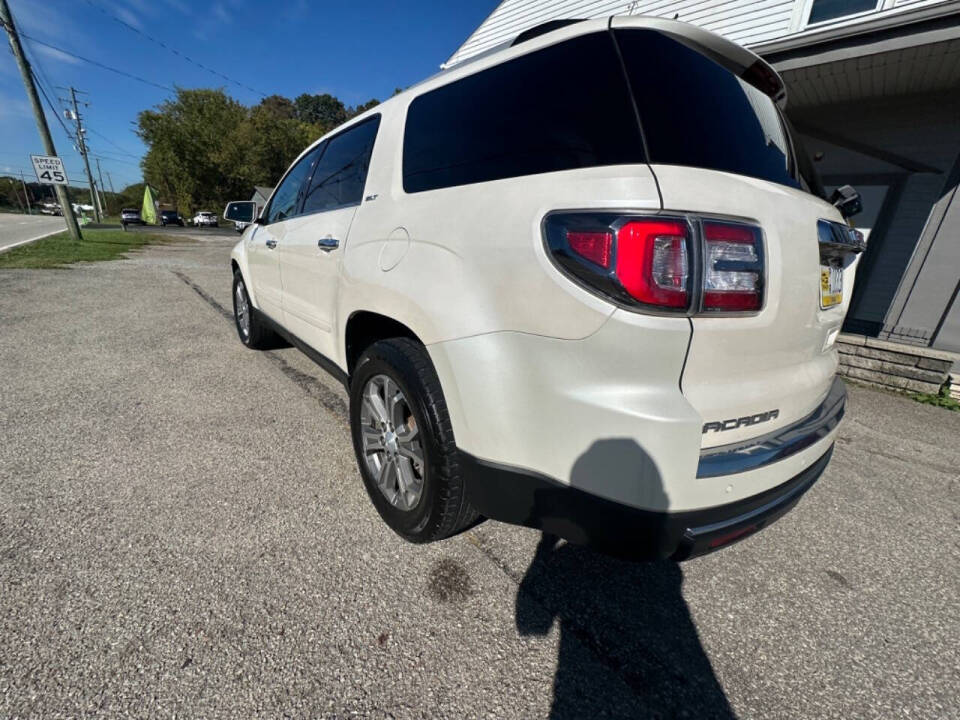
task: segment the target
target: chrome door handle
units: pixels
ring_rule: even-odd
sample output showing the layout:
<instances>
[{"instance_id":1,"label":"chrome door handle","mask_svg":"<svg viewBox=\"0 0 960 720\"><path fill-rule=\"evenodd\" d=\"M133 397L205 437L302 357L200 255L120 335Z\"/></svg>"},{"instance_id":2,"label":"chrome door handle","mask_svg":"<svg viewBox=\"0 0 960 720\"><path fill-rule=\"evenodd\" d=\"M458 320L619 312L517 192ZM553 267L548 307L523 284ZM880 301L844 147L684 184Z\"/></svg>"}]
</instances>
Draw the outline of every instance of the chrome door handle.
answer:
<instances>
[{"instance_id":1,"label":"chrome door handle","mask_svg":"<svg viewBox=\"0 0 960 720\"><path fill-rule=\"evenodd\" d=\"M339 246L339 240L335 238L331 237L326 237L318 240L317 244L320 249L326 252L329 252L335 249Z\"/></svg>"},{"instance_id":2,"label":"chrome door handle","mask_svg":"<svg viewBox=\"0 0 960 720\"><path fill-rule=\"evenodd\" d=\"M277 245L277 241L271 238L266 240L266 247L270 249L274 249Z\"/></svg>"}]
</instances>

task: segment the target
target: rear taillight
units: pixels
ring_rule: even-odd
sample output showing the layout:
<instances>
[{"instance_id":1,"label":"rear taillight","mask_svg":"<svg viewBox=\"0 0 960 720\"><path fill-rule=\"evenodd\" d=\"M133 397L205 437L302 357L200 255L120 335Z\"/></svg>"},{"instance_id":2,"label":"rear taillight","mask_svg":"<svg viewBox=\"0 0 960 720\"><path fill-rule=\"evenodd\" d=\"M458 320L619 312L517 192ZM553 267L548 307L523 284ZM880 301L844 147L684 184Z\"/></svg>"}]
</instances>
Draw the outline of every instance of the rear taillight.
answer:
<instances>
[{"instance_id":1,"label":"rear taillight","mask_svg":"<svg viewBox=\"0 0 960 720\"><path fill-rule=\"evenodd\" d=\"M545 239L552 257L567 274L589 288L623 305L689 314L696 312L750 313L758 311L763 305L764 270L762 233L757 227L742 223L688 218L652 216L648 217L626 216L610 213L553 213L544 222Z\"/></svg>"},{"instance_id":2,"label":"rear taillight","mask_svg":"<svg viewBox=\"0 0 960 720\"><path fill-rule=\"evenodd\" d=\"M620 228L617 234L616 276L628 294L641 303L669 308L686 308L688 304L688 285L689 275L688 248L690 236L686 223L678 220L638 219L628 222Z\"/></svg>"},{"instance_id":3,"label":"rear taillight","mask_svg":"<svg viewBox=\"0 0 960 720\"><path fill-rule=\"evenodd\" d=\"M758 228L740 223L704 221L702 224L704 243L703 309L709 311L758 311L762 305L763 276L762 239Z\"/></svg>"},{"instance_id":4,"label":"rear taillight","mask_svg":"<svg viewBox=\"0 0 960 720\"><path fill-rule=\"evenodd\" d=\"M578 255L604 268L609 268L612 254L613 233L606 231L593 232L575 231L567 231L566 238L571 250Z\"/></svg>"}]
</instances>

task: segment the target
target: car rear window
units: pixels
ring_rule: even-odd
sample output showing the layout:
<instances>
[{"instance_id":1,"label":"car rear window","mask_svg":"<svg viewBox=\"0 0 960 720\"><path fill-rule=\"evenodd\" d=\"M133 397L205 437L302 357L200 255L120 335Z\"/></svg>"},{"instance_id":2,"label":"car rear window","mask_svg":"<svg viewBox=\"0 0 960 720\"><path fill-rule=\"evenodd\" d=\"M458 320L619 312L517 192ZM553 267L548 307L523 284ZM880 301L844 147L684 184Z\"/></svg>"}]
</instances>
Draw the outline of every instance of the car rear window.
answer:
<instances>
[{"instance_id":1,"label":"car rear window","mask_svg":"<svg viewBox=\"0 0 960 720\"><path fill-rule=\"evenodd\" d=\"M778 110L770 98L707 57L655 31L639 29L616 30L616 36L639 111L651 163L682 165L741 174L799 188L793 172L790 143Z\"/></svg>"},{"instance_id":2,"label":"car rear window","mask_svg":"<svg viewBox=\"0 0 960 720\"><path fill-rule=\"evenodd\" d=\"M409 193L546 172L606 165L645 162L642 141L614 45L607 33L593 33L554 45L474 74L417 97L409 107L404 135L403 186Z\"/></svg>"}]
</instances>

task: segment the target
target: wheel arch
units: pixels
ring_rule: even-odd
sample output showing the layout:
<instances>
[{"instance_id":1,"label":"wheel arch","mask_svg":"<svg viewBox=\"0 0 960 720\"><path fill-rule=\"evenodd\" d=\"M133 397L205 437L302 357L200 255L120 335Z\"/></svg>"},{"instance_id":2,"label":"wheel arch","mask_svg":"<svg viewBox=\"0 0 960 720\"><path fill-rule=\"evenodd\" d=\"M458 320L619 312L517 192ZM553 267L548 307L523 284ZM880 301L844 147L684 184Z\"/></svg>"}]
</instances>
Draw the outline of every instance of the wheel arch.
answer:
<instances>
[{"instance_id":1,"label":"wheel arch","mask_svg":"<svg viewBox=\"0 0 960 720\"><path fill-rule=\"evenodd\" d=\"M366 310L357 310L350 314L345 324L343 349L347 372L351 377L356 364L364 350L377 341L393 337L405 337L425 346L423 341L414 330L404 323L389 316L377 312Z\"/></svg>"}]
</instances>

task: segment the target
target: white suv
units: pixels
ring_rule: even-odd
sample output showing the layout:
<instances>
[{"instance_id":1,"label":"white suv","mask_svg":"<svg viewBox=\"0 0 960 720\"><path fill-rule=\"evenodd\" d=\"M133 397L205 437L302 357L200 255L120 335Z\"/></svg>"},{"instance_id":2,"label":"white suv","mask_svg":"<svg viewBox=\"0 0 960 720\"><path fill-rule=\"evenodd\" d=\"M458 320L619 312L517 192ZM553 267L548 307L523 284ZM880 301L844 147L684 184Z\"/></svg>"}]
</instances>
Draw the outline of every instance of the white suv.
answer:
<instances>
[{"instance_id":1,"label":"white suv","mask_svg":"<svg viewBox=\"0 0 960 720\"><path fill-rule=\"evenodd\" d=\"M218 218L214 213L207 211L201 211L196 214L192 220L192 222L195 226L202 227L219 227Z\"/></svg>"},{"instance_id":2,"label":"white suv","mask_svg":"<svg viewBox=\"0 0 960 720\"><path fill-rule=\"evenodd\" d=\"M790 509L825 470L846 401L834 346L852 291L854 259L864 246L836 206L826 201L782 114L783 82L763 60L737 45L685 23L655 19L615 17L522 34L511 46L448 70L392 98L325 136L297 158L256 220L253 203L230 203L225 219L253 222L232 252L237 333L248 348L267 348L279 334L326 368L348 388L350 423L361 475L373 503L387 524L407 540L421 543L452 535L481 516L534 527L627 556L684 559L719 548L764 527ZM859 198L842 193L837 203L849 215Z\"/></svg>"}]
</instances>

